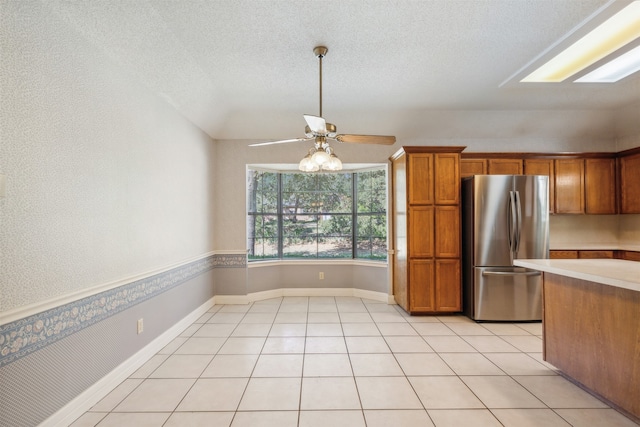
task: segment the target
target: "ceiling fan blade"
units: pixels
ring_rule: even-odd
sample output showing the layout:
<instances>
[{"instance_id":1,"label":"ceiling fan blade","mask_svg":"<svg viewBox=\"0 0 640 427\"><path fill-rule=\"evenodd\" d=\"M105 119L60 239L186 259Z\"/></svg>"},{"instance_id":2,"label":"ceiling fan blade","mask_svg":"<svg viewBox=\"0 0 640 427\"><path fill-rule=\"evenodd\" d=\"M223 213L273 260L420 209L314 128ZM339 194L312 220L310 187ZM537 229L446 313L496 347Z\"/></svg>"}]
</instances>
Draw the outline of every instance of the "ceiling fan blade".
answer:
<instances>
[{"instance_id":1,"label":"ceiling fan blade","mask_svg":"<svg viewBox=\"0 0 640 427\"><path fill-rule=\"evenodd\" d=\"M326 122L324 118L318 116L308 115L305 114L304 117L309 127L312 132L317 134L326 135L327 133Z\"/></svg>"},{"instance_id":2,"label":"ceiling fan blade","mask_svg":"<svg viewBox=\"0 0 640 427\"><path fill-rule=\"evenodd\" d=\"M344 135L338 135L334 138L340 142L345 143L368 144L393 145L396 141L396 136L365 135L342 134Z\"/></svg>"},{"instance_id":3,"label":"ceiling fan blade","mask_svg":"<svg viewBox=\"0 0 640 427\"><path fill-rule=\"evenodd\" d=\"M273 141L262 142L260 143L249 144L250 147L269 145L279 144L293 142L298 142L307 141L312 139L314 138L296 138L292 139L289 139Z\"/></svg>"}]
</instances>

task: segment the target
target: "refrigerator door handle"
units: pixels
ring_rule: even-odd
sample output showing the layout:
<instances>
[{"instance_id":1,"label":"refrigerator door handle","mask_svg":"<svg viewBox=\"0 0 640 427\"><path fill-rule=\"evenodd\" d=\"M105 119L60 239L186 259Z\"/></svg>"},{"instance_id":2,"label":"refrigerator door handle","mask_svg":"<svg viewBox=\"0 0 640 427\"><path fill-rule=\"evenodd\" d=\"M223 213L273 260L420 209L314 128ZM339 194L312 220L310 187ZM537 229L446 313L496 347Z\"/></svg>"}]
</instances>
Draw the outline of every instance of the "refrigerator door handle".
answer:
<instances>
[{"instance_id":1,"label":"refrigerator door handle","mask_svg":"<svg viewBox=\"0 0 640 427\"><path fill-rule=\"evenodd\" d=\"M540 271L517 272L489 271L483 271L482 274L484 276L537 276L542 275Z\"/></svg>"},{"instance_id":2,"label":"refrigerator door handle","mask_svg":"<svg viewBox=\"0 0 640 427\"><path fill-rule=\"evenodd\" d=\"M516 238L517 216L515 194L514 190L509 192L508 207L509 212L508 217L508 232L511 266L515 257L516 247Z\"/></svg>"},{"instance_id":3,"label":"refrigerator door handle","mask_svg":"<svg viewBox=\"0 0 640 427\"><path fill-rule=\"evenodd\" d=\"M522 223L522 211L521 206L520 195L519 191L515 191L516 213L516 234L515 243L514 258L517 258L518 253L521 239Z\"/></svg>"}]
</instances>

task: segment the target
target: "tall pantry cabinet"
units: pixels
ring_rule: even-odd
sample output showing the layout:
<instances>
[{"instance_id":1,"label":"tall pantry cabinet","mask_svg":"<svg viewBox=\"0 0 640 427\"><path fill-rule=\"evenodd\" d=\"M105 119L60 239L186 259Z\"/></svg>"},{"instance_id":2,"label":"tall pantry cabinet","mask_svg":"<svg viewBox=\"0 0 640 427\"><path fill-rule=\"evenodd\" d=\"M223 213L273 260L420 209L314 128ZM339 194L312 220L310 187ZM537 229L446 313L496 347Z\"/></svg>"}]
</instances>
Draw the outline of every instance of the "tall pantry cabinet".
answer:
<instances>
[{"instance_id":1,"label":"tall pantry cabinet","mask_svg":"<svg viewBox=\"0 0 640 427\"><path fill-rule=\"evenodd\" d=\"M402 148L391 157L392 170L393 232L394 253L393 258L393 291L397 303L409 313L441 313L461 311L460 241L460 152L466 147L450 147L408 146Z\"/></svg>"}]
</instances>

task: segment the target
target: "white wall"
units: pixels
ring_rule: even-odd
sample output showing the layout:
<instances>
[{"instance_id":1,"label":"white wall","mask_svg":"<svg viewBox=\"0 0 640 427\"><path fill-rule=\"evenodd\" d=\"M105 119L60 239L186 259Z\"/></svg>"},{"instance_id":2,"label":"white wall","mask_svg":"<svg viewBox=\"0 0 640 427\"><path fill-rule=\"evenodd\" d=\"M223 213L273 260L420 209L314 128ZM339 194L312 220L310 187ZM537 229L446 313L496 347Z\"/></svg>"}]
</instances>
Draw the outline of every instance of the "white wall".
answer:
<instances>
[{"instance_id":1,"label":"white wall","mask_svg":"<svg viewBox=\"0 0 640 427\"><path fill-rule=\"evenodd\" d=\"M40 2L3 2L0 26L1 59L0 64L0 173L6 174L6 197L0 200L0 313L168 266L210 252L213 248L213 198L215 149L213 141L181 116L162 99L141 85L119 65L112 63Z\"/></svg>"},{"instance_id":2,"label":"white wall","mask_svg":"<svg viewBox=\"0 0 640 427\"><path fill-rule=\"evenodd\" d=\"M621 151L638 147L640 146L640 102L632 105L616 110L615 121L617 140L617 151Z\"/></svg>"}]
</instances>

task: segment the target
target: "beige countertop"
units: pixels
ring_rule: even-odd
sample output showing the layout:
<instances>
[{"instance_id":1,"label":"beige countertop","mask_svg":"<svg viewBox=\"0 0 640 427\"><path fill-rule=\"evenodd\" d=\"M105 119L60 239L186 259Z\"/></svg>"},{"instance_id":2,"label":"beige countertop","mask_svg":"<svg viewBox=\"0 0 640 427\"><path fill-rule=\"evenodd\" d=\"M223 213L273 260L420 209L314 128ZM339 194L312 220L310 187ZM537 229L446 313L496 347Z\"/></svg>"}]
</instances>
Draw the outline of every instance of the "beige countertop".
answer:
<instances>
[{"instance_id":1,"label":"beige countertop","mask_svg":"<svg viewBox=\"0 0 640 427\"><path fill-rule=\"evenodd\" d=\"M640 262L615 259L530 259L528 260L514 260L514 265L531 269L578 279L636 291L640 292Z\"/></svg>"}]
</instances>

